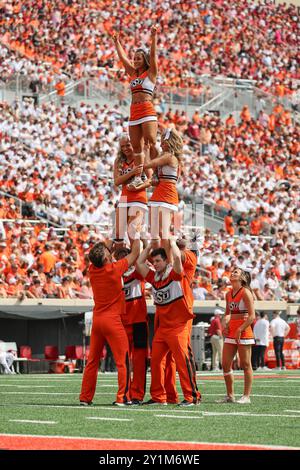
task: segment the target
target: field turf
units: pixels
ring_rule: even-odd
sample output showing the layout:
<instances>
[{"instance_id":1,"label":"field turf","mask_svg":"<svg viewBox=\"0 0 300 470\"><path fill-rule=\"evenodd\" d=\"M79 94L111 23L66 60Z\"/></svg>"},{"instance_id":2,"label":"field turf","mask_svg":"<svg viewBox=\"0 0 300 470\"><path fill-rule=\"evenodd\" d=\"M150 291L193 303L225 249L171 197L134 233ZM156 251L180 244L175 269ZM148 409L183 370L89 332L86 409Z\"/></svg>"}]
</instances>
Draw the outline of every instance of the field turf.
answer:
<instances>
[{"instance_id":1,"label":"field turf","mask_svg":"<svg viewBox=\"0 0 300 470\"><path fill-rule=\"evenodd\" d=\"M92 443L91 438L108 440L112 439L115 448L129 449L140 448L136 441L165 441L159 446L154 444L154 448L169 449L176 441L178 450L189 442L189 448L198 448L196 443L209 443L208 447L224 443L250 445L300 447L300 371L288 371L256 372L255 377L251 405L225 404L217 404L216 401L224 396L225 389L222 374L198 373L198 383L203 399L201 405L182 409L174 405L162 406L117 408L112 406L115 396L117 379L115 373L99 373L96 393L93 407L80 407L78 399L82 378L82 374L53 374L0 376L0 448L15 448L8 442L17 442L17 438L9 435L28 435L30 440L35 436L53 436L51 448L56 449L58 441L54 436L86 438ZM236 373L236 397L242 396L243 379L240 372ZM99 441L91 448L106 449L106 441ZM32 445L28 440L23 448L43 448L42 444ZM125 440L126 444L118 444L118 440ZM150 378L148 376L148 390Z\"/></svg>"}]
</instances>

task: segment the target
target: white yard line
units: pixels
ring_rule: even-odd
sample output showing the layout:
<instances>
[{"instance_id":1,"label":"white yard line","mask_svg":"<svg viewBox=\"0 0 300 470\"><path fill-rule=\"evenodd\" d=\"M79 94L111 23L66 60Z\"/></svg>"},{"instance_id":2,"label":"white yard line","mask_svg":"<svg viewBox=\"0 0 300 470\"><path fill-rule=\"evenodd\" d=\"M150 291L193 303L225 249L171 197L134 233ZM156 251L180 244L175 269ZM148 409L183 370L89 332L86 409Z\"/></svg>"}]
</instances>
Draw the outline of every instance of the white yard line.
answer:
<instances>
[{"instance_id":1,"label":"white yard line","mask_svg":"<svg viewBox=\"0 0 300 470\"><path fill-rule=\"evenodd\" d=\"M199 407L196 407L192 410L177 410L173 408L168 410L164 408L164 413L185 413L190 415L188 417L202 418L212 416L218 417L219 416L238 416L257 417L264 418L269 417L278 418L300 418L300 414L296 415L285 414L257 413L252 413L249 411L228 411L224 412L214 411L200 411ZM113 406L96 406L92 408L93 412L102 411L113 411L120 412L124 411L127 413L137 412L142 413L159 412L161 408L157 407L152 407L142 406L136 407L130 406L122 408L118 408ZM79 404L73 405L41 405L38 404L34 405L24 405L28 408L30 407L37 408L35 407L44 408L65 408L74 410L75 409L87 410L91 413L91 408L86 406L79 406ZM297 410L289 410L293 413ZM232 404L233 408L238 405ZM168 414L165 416L173 416ZM112 419L111 417L106 419ZM10 406L14 405L7 405Z\"/></svg>"},{"instance_id":2,"label":"white yard line","mask_svg":"<svg viewBox=\"0 0 300 470\"><path fill-rule=\"evenodd\" d=\"M283 417L290 418L300 418L300 416L298 415L292 415L272 414L257 413L241 412L232 412L234 413L226 412L203 412L204 417L205 416L230 416L232 415L237 416L237 415L241 416L254 417L274 417L279 418Z\"/></svg>"},{"instance_id":3,"label":"white yard line","mask_svg":"<svg viewBox=\"0 0 300 470\"><path fill-rule=\"evenodd\" d=\"M56 386L54 385L19 385L11 384L3 385L5 384L0 384L0 387L6 387L23 388L56 388Z\"/></svg>"},{"instance_id":4,"label":"white yard line","mask_svg":"<svg viewBox=\"0 0 300 470\"><path fill-rule=\"evenodd\" d=\"M251 397L255 397L270 398L277 398L294 399L298 399L300 398L299 394L298 396L280 395L274 395L256 394L251 394ZM222 396L225 394L217 393L204 393L204 398L207 396Z\"/></svg>"},{"instance_id":5,"label":"white yard line","mask_svg":"<svg viewBox=\"0 0 300 470\"><path fill-rule=\"evenodd\" d=\"M300 413L300 410L283 410L286 412L296 413Z\"/></svg>"},{"instance_id":6,"label":"white yard line","mask_svg":"<svg viewBox=\"0 0 300 470\"><path fill-rule=\"evenodd\" d=\"M100 417L87 417L84 419L94 420L111 421L115 421L128 422L133 421L133 419L121 418L116 418Z\"/></svg>"},{"instance_id":7,"label":"white yard line","mask_svg":"<svg viewBox=\"0 0 300 470\"><path fill-rule=\"evenodd\" d=\"M57 424L57 422L53 421L43 421L37 420L15 419L10 419L9 422L27 423L38 424Z\"/></svg>"},{"instance_id":8,"label":"white yard line","mask_svg":"<svg viewBox=\"0 0 300 470\"><path fill-rule=\"evenodd\" d=\"M69 395L76 396L77 393L78 393L79 396L79 391L77 392L53 392L54 393L48 392L37 392L15 391L4 391L0 393L0 395L5 393L5 395L19 394L26 395L46 395L50 396L65 395ZM114 392L100 392L95 395L97 395L101 396L106 395L114 395Z\"/></svg>"},{"instance_id":9,"label":"white yard line","mask_svg":"<svg viewBox=\"0 0 300 470\"><path fill-rule=\"evenodd\" d=\"M167 415L161 414L163 415L153 415L156 417L170 418L181 419L202 419L205 417L201 416L185 416L171 415Z\"/></svg>"}]
</instances>

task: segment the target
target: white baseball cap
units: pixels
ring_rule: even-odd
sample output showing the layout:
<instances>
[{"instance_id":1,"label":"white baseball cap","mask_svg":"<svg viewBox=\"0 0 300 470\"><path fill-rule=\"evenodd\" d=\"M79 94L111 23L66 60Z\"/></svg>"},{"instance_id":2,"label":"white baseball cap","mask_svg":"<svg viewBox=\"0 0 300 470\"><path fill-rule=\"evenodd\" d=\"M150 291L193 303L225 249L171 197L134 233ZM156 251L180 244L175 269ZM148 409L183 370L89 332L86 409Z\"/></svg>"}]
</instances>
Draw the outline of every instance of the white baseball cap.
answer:
<instances>
[{"instance_id":1,"label":"white baseball cap","mask_svg":"<svg viewBox=\"0 0 300 470\"><path fill-rule=\"evenodd\" d=\"M217 307L214 311L214 315L218 315L216 314L220 315L223 315L224 313L224 311L222 309L218 308Z\"/></svg>"}]
</instances>

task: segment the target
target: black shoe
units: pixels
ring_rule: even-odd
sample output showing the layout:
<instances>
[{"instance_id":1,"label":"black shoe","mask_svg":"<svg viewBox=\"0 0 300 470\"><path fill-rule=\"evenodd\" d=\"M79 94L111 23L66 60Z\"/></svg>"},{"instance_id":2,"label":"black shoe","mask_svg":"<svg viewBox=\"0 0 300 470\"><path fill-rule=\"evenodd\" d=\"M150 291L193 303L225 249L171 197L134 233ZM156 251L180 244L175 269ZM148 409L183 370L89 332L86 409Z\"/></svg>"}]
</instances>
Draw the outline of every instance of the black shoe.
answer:
<instances>
[{"instance_id":1,"label":"black shoe","mask_svg":"<svg viewBox=\"0 0 300 470\"><path fill-rule=\"evenodd\" d=\"M133 398L131 401L132 405L139 405L137 406L143 405L143 401L138 399Z\"/></svg>"},{"instance_id":2,"label":"black shoe","mask_svg":"<svg viewBox=\"0 0 300 470\"><path fill-rule=\"evenodd\" d=\"M132 404L132 402L131 401L123 402L118 402L116 401L111 404L114 406L122 407L131 406Z\"/></svg>"},{"instance_id":3,"label":"black shoe","mask_svg":"<svg viewBox=\"0 0 300 470\"><path fill-rule=\"evenodd\" d=\"M143 405L161 405L166 406L167 404L167 402L159 402L155 401L152 399L149 400L145 402L143 402Z\"/></svg>"},{"instance_id":4,"label":"black shoe","mask_svg":"<svg viewBox=\"0 0 300 470\"><path fill-rule=\"evenodd\" d=\"M194 406L196 404L193 402L191 402L187 400L184 400L177 405L177 406L186 407Z\"/></svg>"},{"instance_id":5,"label":"black shoe","mask_svg":"<svg viewBox=\"0 0 300 470\"><path fill-rule=\"evenodd\" d=\"M90 402L80 401L80 406L93 406L93 402L92 401Z\"/></svg>"}]
</instances>

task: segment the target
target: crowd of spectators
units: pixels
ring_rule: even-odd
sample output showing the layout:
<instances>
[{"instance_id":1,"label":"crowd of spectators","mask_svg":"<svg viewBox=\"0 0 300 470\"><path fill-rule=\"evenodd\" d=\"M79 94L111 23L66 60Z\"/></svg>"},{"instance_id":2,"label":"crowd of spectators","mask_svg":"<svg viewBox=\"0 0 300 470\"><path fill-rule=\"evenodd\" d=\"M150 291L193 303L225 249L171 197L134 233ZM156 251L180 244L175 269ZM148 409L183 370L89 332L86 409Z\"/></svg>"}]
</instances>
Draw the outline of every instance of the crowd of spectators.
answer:
<instances>
[{"instance_id":1,"label":"crowd of spectators","mask_svg":"<svg viewBox=\"0 0 300 470\"><path fill-rule=\"evenodd\" d=\"M1 102L0 149L0 172L1 176L0 219L21 219L16 221L0 223L0 296L5 297L35 297L84 298L92 296L86 272L88 251L95 241L103 239L113 224L114 207L119 194L112 181L112 166L118 150L118 138L126 128L126 120L117 109L83 104L77 109L69 106L62 101L57 107L52 103L39 106L29 102L20 104L17 100L13 106ZM232 115L223 123L218 116L207 114L201 117L197 111L190 120L185 113L171 112L159 115L159 126L174 125L182 132L184 139L183 173L178 186L182 199L180 206L182 213L187 202L193 200L214 204L220 213L226 214L224 228L217 235L207 231L200 253L198 272L193 284L195 299L223 298L229 287L228 277L231 267L237 263L253 272L253 289L259 299L282 299L299 303L299 221L298 197L299 169L299 126L293 123L288 112L277 105L270 116L263 112L254 120L247 109L243 109L237 123ZM59 226L56 230L47 228L43 223L34 225L20 220L25 217L24 208L33 210L30 218L40 216ZM19 198L25 202L22 215L19 208Z\"/></svg>"},{"instance_id":2,"label":"crowd of spectators","mask_svg":"<svg viewBox=\"0 0 300 470\"><path fill-rule=\"evenodd\" d=\"M298 89L299 69L298 59L299 55L299 17L296 6L267 1L263 3L244 0L191 1L169 0L147 0L130 2L130 10L123 1L99 0L61 0L57 2L38 0L0 0L0 27L1 43L14 53L1 54L0 69L2 77L7 77L17 71L34 78L42 86L62 71L68 76L79 78L86 76L98 77L109 74L109 70L120 68L110 36L111 32L116 29L121 31L125 48L131 53L134 48L148 43L150 27L155 23L160 27L158 45L160 84L198 90L199 80L203 74L227 76L255 80L259 87L280 97L291 94ZM122 74L118 74L118 80L122 79ZM20 54L19 60L15 53Z\"/></svg>"},{"instance_id":3,"label":"crowd of spectators","mask_svg":"<svg viewBox=\"0 0 300 470\"><path fill-rule=\"evenodd\" d=\"M89 263L87 255L94 242L106 239L97 226L88 227L74 224L65 231L48 228L41 222L33 226L28 222L21 221L12 223L3 223L3 236L0 240L0 297L35 298L78 298L82 299L93 298L87 272ZM294 303L300 302L300 273L299 269L300 255L300 237L290 235L283 231L279 231L270 239L245 235L235 239L221 229L217 235L206 229L198 260L198 267L193 284L195 300L223 299L230 288L229 278L232 267L238 265L252 272L252 288L258 300L284 300ZM150 296L150 289L146 294Z\"/></svg>"}]
</instances>

